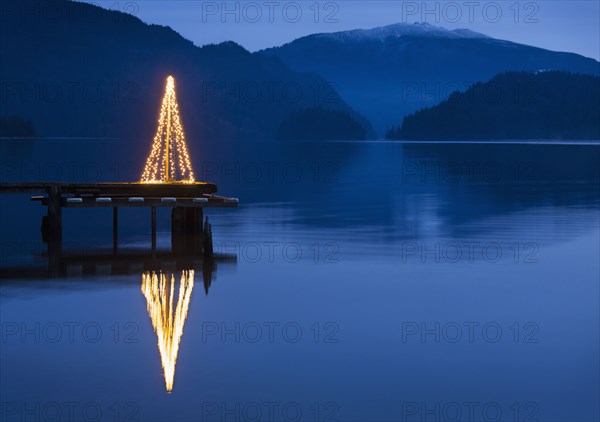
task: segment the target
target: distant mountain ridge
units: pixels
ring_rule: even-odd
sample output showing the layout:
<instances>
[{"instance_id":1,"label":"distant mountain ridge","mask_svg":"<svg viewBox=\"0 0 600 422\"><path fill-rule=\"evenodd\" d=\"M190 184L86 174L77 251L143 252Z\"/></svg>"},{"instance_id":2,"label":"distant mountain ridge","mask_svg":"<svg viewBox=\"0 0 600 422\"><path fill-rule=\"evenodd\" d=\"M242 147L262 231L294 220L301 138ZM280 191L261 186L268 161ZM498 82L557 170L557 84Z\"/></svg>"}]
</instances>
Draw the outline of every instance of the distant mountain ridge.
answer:
<instances>
[{"instance_id":1,"label":"distant mountain ridge","mask_svg":"<svg viewBox=\"0 0 600 422\"><path fill-rule=\"evenodd\" d=\"M275 140L280 125L295 112L310 107L320 107L346 113L369 131L369 124L343 101L327 81L316 75L301 74L292 70L278 59L250 53L233 42L198 47L168 27L146 24L134 16L85 3L62 0L25 0L21 2L0 2L2 21L0 25L0 80L3 88L1 117L15 115L32 122L40 136L67 136L118 137L138 140L146 146L153 136L166 76L172 74L175 78L183 124L191 143L223 139L256 140Z\"/></svg>"},{"instance_id":2,"label":"distant mountain ridge","mask_svg":"<svg viewBox=\"0 0 600 422\"><path fill-rule=\"evenodd\" d=\"M455 92L445 101L433 107L424 109L405 117L402 126L388 132L387 137L391 139L444 141L453 140L600 140L600 77L562 72L517 73L512 72L498 75L488 82L475 84L464 92Z\"/></svg>"},{"instance_id":3,"label":"distant mountain ridge","mask_svg":"<svg viewBox=\"0 0 600 422\"><path fill-rule=\"evenodd\" d=\"M381 136L387 128L397 124L405 116L425 107L430 107L444 100L457 89L466 89L474 83L488 80L500 73L512 71L536 72L542 70L553 70L596 75L600 74L600 62L572 53L556 52L503 40L499 40L467 30L450 30L422 23L418 24L399 24L367 30L356 30L327 34L316 34L301 38L281 46L263 50L261 54L278 57L296 71L316 73L332 83L345 101L370 120Z\"/></svg>"}]
</instances>

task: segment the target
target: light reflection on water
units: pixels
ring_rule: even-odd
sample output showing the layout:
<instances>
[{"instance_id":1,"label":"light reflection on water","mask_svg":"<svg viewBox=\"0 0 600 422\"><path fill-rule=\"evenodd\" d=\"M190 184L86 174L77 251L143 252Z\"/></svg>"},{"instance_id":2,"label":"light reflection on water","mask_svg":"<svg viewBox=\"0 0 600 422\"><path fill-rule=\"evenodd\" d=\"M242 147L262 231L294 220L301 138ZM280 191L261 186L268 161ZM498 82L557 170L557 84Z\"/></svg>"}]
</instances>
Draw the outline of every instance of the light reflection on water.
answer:
<instances>
[{"instance_id":1,"label":"light reflection on water","mask_svg":"<svg viewBox=\"0 0 600 422\"><path fill-rule=\"evenodd\" d=\"M153 327L158 339L158 347L164 374L166 391L172 391L178 353L194 285L194 270L182 271L177 290L177 299L174 305L176 285L175 275L152 272L146 272L142 274L142 284L141 289L147 302L147 308Z\"/></svg>"}]
</instances>

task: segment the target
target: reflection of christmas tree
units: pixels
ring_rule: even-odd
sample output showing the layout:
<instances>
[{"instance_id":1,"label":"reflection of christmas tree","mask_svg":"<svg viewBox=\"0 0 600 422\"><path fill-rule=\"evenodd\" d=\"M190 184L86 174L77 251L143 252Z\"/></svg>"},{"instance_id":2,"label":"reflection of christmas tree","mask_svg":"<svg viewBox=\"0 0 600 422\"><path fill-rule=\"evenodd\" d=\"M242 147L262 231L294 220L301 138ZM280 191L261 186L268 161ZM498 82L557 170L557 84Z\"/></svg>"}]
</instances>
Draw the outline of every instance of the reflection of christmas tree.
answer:
<instances>
[{"instance_id":1,"label":"reflection of christmas tree","mask_svg":"<svg viewBox=\"0 0 600 422\"><path fill-rule=\"evenodd\" d=\"M148 183L173 182L177 181L194 182L195 180L188 152L176 98L174 77L168 76L160 113L157 132L154 139L151 151L145 166L141 181Z\"/></svg>"},{"instance_id":2,"label":"reflection of christmas tree","mask_svg":"<svg viewBox=\"0 0 600 422\"><path fill-rule=\"evenodd\" d=\"M147 308L154 329L157 335L159 352L163 368L166 387L167 391L172 391L175 369L180 343L189 306L194 283L194 270L182 272L177 295L177 302L174 308L175 288L176 281L173 275L169 276L161 273L149 272L143 272L141 289L147 301Z\"/></svg>"}]
</instances>

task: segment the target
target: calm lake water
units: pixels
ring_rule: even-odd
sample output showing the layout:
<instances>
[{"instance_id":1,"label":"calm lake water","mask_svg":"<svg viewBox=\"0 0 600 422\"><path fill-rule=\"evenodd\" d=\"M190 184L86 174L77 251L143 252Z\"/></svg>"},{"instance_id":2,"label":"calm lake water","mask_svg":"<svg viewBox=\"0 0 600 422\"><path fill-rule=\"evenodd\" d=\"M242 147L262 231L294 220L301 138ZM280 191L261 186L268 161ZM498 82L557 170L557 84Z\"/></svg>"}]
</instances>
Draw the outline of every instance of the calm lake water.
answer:
<instances>
[{"instance_id":1,"label":"calm lake water","mask_svg":"<svg viewBox=\"0 0 600 422\"><path fill-rule=\"evenodd\" d=\"M39 232L44 208L21 195L0 197L1 258L0 303L0 421L218 421L599 421L600 313L600 146L588 145L411 144L374 142L370 143L301 143L283 146L208 145L191 149L199 179L217 182L221 194L241 198L238 210L209 210L216 250L221 256L213 265L163 260L154 275L142 257L118 265L106 252L112 248L112 213L108 209L63 211L65 275L47 278L47 258ZM0 181L58 181L137 180L146 151L145 144L90 139L0 142ZM146 209L120 210L119 252L143 254L150 249L150 212ZM170 248L169 211L159 210L158 248Z\"/></svg>"}]
</instances>

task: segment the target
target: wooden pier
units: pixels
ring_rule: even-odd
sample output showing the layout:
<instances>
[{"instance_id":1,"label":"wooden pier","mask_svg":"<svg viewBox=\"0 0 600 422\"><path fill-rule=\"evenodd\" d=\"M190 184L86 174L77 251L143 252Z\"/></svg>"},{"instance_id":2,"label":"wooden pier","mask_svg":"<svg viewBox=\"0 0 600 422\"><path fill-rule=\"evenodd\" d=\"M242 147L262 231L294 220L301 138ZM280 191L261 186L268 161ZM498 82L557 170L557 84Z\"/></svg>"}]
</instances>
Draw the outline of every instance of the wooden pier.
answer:
<instances>
[{"instance_id":1,"label":"wooden pier","mask_svg":"<svg viewBox=\"0 0 600 422\"><path fill-rule=\"evenodd\" d=\"M0 194L32 194L31 199L47 207L47 213L42 222L42 237L51 249L60 251L62 236L62 208L113 208L113 249L116 254L118 247L118 208L150 208L151 240L153 255L156 251L156 207L171 208L171 230L172 252L193 255L202 253L206 256L212 256L212 231L207 219L203 221L203 209L217 207L236 208L239 200L216 195L217 188L215 184L200 182L188 183L174 182L171 183L0 183Z\"/></svg>"}]
</instances>

